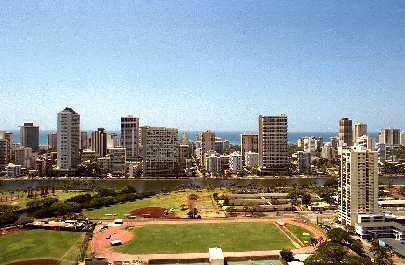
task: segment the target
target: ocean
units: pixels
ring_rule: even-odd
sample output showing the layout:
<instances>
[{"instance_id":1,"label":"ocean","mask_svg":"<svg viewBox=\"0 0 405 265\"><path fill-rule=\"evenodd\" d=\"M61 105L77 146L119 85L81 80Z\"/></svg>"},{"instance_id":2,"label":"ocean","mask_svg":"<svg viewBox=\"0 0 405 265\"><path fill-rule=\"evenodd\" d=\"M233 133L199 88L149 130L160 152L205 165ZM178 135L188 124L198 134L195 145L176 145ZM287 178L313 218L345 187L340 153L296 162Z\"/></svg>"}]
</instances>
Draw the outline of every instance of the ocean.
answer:
<instances>
[{"instance_id":1,"label":"ocean","mask_svg":"<svg viewBox=\"0 0 405 265\"><path fill-rule=\"evenodd\" d=\"M288 132L288 143L296 143L298 139L303 137L308 136L322 137L325 143L326 142L330 141L330 138L339 135L335 132ZM215 131L217 137L228 140L232 144L240 145L240 135L244 131ZM52 131L40 131L40 138L39 140L41 145L47 145L47 135ZM13 143L20 143L20 131L11 131L13 134ZM189 138L194 142L197 137L199 131L189 131L188 134ZM378 133L371 133L369 135L377 140L378 137ZM181 130L179 133L180 137L184 136ZM119 131L113 131L111 132L119 134Z\"/></svg>"}]
</instances>

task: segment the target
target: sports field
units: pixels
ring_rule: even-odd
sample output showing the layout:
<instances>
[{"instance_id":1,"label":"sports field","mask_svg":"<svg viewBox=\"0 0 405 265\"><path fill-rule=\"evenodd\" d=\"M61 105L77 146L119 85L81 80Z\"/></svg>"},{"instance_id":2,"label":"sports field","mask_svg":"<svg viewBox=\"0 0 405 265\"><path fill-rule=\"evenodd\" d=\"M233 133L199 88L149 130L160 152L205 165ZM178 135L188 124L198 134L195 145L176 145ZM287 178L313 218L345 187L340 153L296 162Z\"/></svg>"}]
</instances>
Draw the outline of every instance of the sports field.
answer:
<instances>
[{"instance_id":1,"label":"sports field","mask_svg":"<svg viewBox=\"0 0 405 265\"><path fill-rule=\"evenodd\" d=\"M67 264L73 264L76 260L84 234L82 233L59 231L37 230L30 230L28 231L22 231L0 236L0 264L2 265L17 261L39 259L47 259L60 260L62 265Z\"/></svg>"},{"instance_id":2,"label":"sports field","mask_svg":"<svg viewBox=\"0 0 405 265\"><path fill-rule=\"evenodd\" d=\"M150 198L145 198L141 200L140 199L133 202L128 202L109 206L83 212L89 219L111 219L111 214L116 218L123 218L132 211L138 209L148 207L160 207L168 209L173 209L176 215L177 216L182 218L187 217L187 213L188 209L183 207L187 206L187 199L190 194L196 194L198 198L196 205L200 214L204 217L224 217L224 212L219 212L212 200L212 195L214 191L203 190L198 192L194 191L174 192L163 194L159 194Z\"/></svg>"},{"instance_id":3,"label":"sports field","mask_svg":"<svg viewBox=\"0 0 405 265\"><path fill-rule=\"evenodd\" d=\"M216 247L221 247L224 251L231 252L252 251L279 250L285 248L289 249L294 248L289 239L273 223L227 223L207 224L177 224L163 225L159 224L142 226L133 228L134 239L123 245L113 248L114 251L131 254L144 254L185 253L202 253L207 252L209 248Z\"/></svg>"},{"instance_id":4,"label":"sports field","mask_svg":"<svg viewBox=\"0 0 405 265\"><path fill-rule=\"evenodd\" d=\"M312 234L308 231L304 229L299 226L291 224L288 224L287 226L288 230L296 236L304 245L305 246L309 245L311 238L313 238Z\"/></svg>"}]
</instances>

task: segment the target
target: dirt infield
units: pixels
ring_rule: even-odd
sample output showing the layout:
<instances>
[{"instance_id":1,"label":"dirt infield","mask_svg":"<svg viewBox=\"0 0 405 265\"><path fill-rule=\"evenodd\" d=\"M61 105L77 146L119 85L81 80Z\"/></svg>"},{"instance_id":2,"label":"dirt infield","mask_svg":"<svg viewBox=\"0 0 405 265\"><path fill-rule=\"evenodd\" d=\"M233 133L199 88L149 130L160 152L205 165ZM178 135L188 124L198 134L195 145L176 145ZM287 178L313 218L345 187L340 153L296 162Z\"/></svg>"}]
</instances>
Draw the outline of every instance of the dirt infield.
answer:
<instances>
[{"instance_id":1,"label":"dirt infield","mask_svg":"<svg viewBox=\"0 0 405 265\"><path fill-rule=\"evenodd\" d=\"M61 264L59 262L55 260L43 259L40 259L36 260L30 260L15 262L7 264L9 265L57 265Z\"/></svg>"},{"instance_id":2,"label":"dirt infield","mask_svg":"<svg viewBox=\"0 0 405 265\"><path fill-rule=\"evenodd\" d=\"M148 218L176 218L176 214L173 212L170 213L167 209L159 207L145 207L147 208L142 208L132 211L130 214L134 216Z\"/></svg>"}]
</instances>

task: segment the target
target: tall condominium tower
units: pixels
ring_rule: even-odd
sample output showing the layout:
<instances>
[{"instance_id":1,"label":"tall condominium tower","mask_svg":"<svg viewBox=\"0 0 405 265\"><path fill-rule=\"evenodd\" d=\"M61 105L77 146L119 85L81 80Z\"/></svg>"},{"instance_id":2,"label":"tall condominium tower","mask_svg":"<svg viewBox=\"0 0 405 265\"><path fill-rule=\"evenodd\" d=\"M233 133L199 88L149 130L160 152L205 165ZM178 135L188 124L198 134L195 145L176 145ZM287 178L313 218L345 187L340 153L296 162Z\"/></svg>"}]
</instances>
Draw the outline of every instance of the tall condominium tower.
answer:
<instances>
[{"instance_id":1,"label":"tall condominium tower","mask_svg":"<svg viewBox=\"0 0 405 265\"><path fill-rule=\"evenodd\" d=\"M384 128L385 129L381 129L379 133L379 142L380 144L384 144L387 146L399 146L400 144L400 136L401 132L400 129Z\"/></svg>"},{"instance_id":2,"label":"tall condominium tower","mask_svg":"<svg viewBox=\"0 0 405 265\"><path fill-rule=\"evenodd\" d=\"M4 170L8 163L7 156L7 141L4 139L0 138L0 170Z\"/></svg>"},{"instance_id":3,"label":"tall condominium tower","mask_svg":"<svg viewBox=\"0 0 405 265\"><path fill-rule=\"evenodd\" d=\"M103 128L98 128L98 130L92 132L91 135L91 150L97 152L95 153L102 157L106 155L107 153L107 133L105 129Z\"/></svg>"},{"instance_id":4,"label":"tall condominium tower","mask_svg":"<svg viewBox=\"0 0 405 265\"><path fill-rule=\"evenodd\" d=\"M80 142L80 115L72 109L67 107L62 111L58 113L57 120L57 168L61 171L75 171L80 162L80 156L79 152Z\"/></svg>"},{"instance_id":5,"label":"tall condominium tower","mask_svg":"<svg viewBox=\"0 0 405 265\"><path fill-rule=\"evenodd\" d=\"M5 155L5 160L7 164L11 161L12 153L13 140L12 133L10 132L4 131L0 131L0 139L1 139L5 140L6 144L5 151L4 149Z\"/></svg>"},{"instance_id":6,"label":"tall condominium tower","mask_svg":"<svg viewBox=\"0 0 405 265\"><path fill-rule=\"evenodd\" d=\"M135 161L139 160L140 156L139 130L139 118L137 118L132 116L128 116L126 117L122 117L121 120L121 146L125 148L126 148L126 156L128 161Z\"/></svg>"},{"instance_id":7,"label":"tall condominium tower","mask_svg":"<svg viewBox=\"0 0 405 265\"><path fill-rule=\"evenodd\" d=\"M256 133L244 133L240 135L241 152L240 150L242 157L242 159L245 159L245 153L249 152L258 153L258 134Z\"/></svg>"},{"instance_id":8,"label":"tall condominium tower","mask_svg":"<svg viewBox=\"0 0 405 265\"><path fill-rule=\"evenodd\" d=\"M52 132L48 134L48 149L52 150L56 150L57 148L57 133L53 132Z\"/></svg>"},{"instance_id":9,"label":"tall condominium tower","mask_svg":"<svg viewBox=\"0 0 405 265\"><path fill-rule=\"evenodd\" d=\"M146 127L148 126L142 128L143 157L143 175L149 177L171 177L176 176L179 169L179 149L178 130L173 128L155 127Z\"/></svg>"},{"instance_id":10,"label":"tall condominium tower","mask_svg":"<svg viewBox=\"0 0 405 265\"><path fill-rule=\"evenodd\" d=\"M339 145L342 146L352 146L353 144L353 138L352 133L353 135L352 126L352 120L348 118L341 118L339 122Z\"/></svg>"},{"instance_id":11,"label":"tall condominium tower","mask_svg":"<svg viewBox=\"0 0 405 265\"><path fill-rule=\"evenodd\" d=\"M83 150L88 148L89 144L89 140L87 131L81 131L80 136L80 149L82 149Z\"/></svg>"},{"instance_id":12,"label":"tall condominium tower","mask_svg":"<svg viewBox=\"0 0 405 265\"><path fill-rule=\"evenodd\" d=\"M204 160L204 156L207 152L215 149L215 145L216 139L215 132L208 130L204 132L200 132L199 136L197 141L198 155L203 160Z\"/></svg>"},{"instance_id":13,"label":"tall condominium tower","mask_svg":"<svg viewBox=\"0 0 405 265\"><path fill-rule=\"evenodd\" d=\"M39 151L39 127L34 125L33 123L24 123L24 125L20 127L20 137L21 145L25 147L30 147L35 152Z\"/></svg>"},{"instance_id":14,"label":"tall condominium tower","mask_svg":"<svg viewBox=\"0 0 405 265\"><path fill-rule=\"evenodd\" d=\"M376 151L373 151L362 148L354 148L350 149L343 149L341 156L341 173L339 191L339 200L338 219L342 224L353 225L359 223L358 218L360 214L372 214L378 212L378 155Z\"/></svg>"},{"instance_id":15,"label":"tall condominium tower","mask_svg":"<svg viewBox=\"0 0 405 265\"><path fill-rule=\"evenodd\" d=\"M402 131L401 134L400 144L403 146L405 146L405 131Z\"/></svg>"},{"instance_id":16,"label":"tall condominium tower","mask_svg":"<svg viewBox=\"0 0 405 265\"><path fill-rule=\"evenodd\" d=\"M276 116L264 116L260 115L258 120L259 124L258 150L259 152L259 165L262 175L288 175L288 119L286 114Z\"/></svg>"},{"instance_id":17,"label":"tall condominium tower","mask_svg":"<svg viewBox=\"0 0 405 265\"><path fill-rule=\"evenodd\" d=\"M356 123L353 128L353 143L355 143L359 137L366 136L368 135L367 124L363 123L359 122L361 123Z\"/></svg>"}]
</instances>

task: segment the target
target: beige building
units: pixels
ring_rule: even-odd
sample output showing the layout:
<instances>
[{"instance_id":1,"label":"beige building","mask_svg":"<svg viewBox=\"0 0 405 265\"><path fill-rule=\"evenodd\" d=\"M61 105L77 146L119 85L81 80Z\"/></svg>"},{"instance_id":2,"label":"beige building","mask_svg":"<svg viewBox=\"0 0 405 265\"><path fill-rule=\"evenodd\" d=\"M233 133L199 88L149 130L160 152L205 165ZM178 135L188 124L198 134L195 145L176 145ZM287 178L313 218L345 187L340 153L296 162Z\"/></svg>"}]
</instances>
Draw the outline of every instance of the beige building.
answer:
<instances>
[{"instance_id":1,"label":"beige building","mask_svg":"<svg viewBox=\"0 0 405 265\"><path fill-rule=\"evenodd\" d=\"M366 135L365 135L358 137L355 142L356 146L358 146L362 147L366 149L375 150L376 148L375 140L373 138Z\"/></svg>"},{"instance_id":2,"label":"beige building","mask_svg":"<svg viewBox=\"0 0 405 265\"><path fill-rule=\"evenodd\" d=\"M352 146L353 144L353 135L352 124L352 120L348 118L341 118L339 122L339 146Z\"/></svg>"},{"instance_id":3,"label":"beige building","mask_svg":"<svg viewBox=\"0 0 405 265\"><path fill-rule=\"evenodd\" d=\"M25 147L21 146L20 148L15 149L14 154L15 152L15 164L27 169L31 169L33 166L33 153L31 148L29 147Z\"/></svg>"},{"instance_id":4,"label":"beige building","mask_svg":"<svg viewBox=\"0 0 405 265\"><path fill-rule=\"evenodd\" d=\"M95 151L101 158L107 154L107 131L103 128L98 128L98 130L92 132L91 135L91 150Z\"/></svg>"},{"instance_id":5,"label":"beige building","mask_svg":"<svg viewBox=\"0 0 405 265\"><path fill-rule=\"evenodd\" d=\"M89 146L89 140L87 131L81 131L80 136L80 149L83 150L87 149Z\"/></svg>"},{"instance_id":6,"label":"beige building","mask_svg":"<svg viewBox=\"0 0 405 265\"><path fill-rule=\"evenodd\" d=\"M401 134L401 140L400 141L402 146L405 146L405 131L402 131Z\"/></svg>"},{"instance_id":7,"label":"beige building","mask_svg":"<svg viewBox=\"0 0 405 265\"><path fill-rule=\"evenodd\" d=\"M358 123L356 123L353 128L353 142L357 142L355 141L360 137L365 136L363 135L367 136L368 134L367 124L360 122Z\"/></svg>"},{"instance_id":8,"label":"beige building","mask_svg":"<svg viewBox=\"0 0 405 265\"><path fill-rule=\"evenodd\" d=\"M354 225L359 223L358 218L360 214L372 214L378 212L378 155L376 151L372 151L358 147L355 147L350 149L343 149L341 156L341 174L339 190L339 203L338 218L341 223L345 225Z\"/></svg>"},{"instance_id":9,"label":"beige building","mask_svg":"<svg viewBox=\"0 0 405 265\"><path fill-rule=\"evenodd\" d=\"M58 133L53 132L49 133L47 137L48 141L48 150L57 150L57 134Z\"/></svg>"},{"instance_id":10,"label":"beige building","mask_svg":"<svg viewBox=\"0 0 405 265\"><path fill-rule=\"evenodd\" d=\"M216 137L214 132L209 130L200 133L198 137L197 143L196 155L202 159L203 161L205 157L205 155L208 151L215 150Z\"/></svg>"},{"instance_id":11,"label":"beige building","mask_svg":"<svg viewBox=\"0 0 405 265\"><path fill-rule=\"evenodd\" d=\"M173 177L178 174L179 166L179 149L178 130L173 128L155 127L149 127L147 126L142 128L143 159L143 175L147 177Z\"/></svg>"},{"instance_id":12,"label":"beige building","mask_svg":"<svg viewBox=\"0 0 405 265\"><path fill-rule=\"evenodd\" d=\"M247 152L251 152L258 153L258 134L256 133L244 133L240 135L241 152L240 150L243 160L245 157L245 153Z\"/></svg>"},{"instance_id":13,"label":"beige building","mask_svg":"<svg viewBox=\"0 0 405 265\"><path fill-rule=\"evenodd\" d=\"M244 162L246 167L249 167L254 168L258 167L259 161L259 155L258 153L247 151L245 154Z\"/></svg>"},{"instance_id":14,"label":"beige building","mask_svg":"<svg viewBox=\"0 0 405 265\"><path fill-rule=\"evenodd\" d=\"M192 149L191 151L191 146L187 144L181 144L179 147L179 165L180 171L182 174L186 172L184 171L192 164L190 160L192 159L191 155Z\"/></svg>"},{"instance_id":15,"label":"beige building","mask_svg":"<svg viewBox=\"0 0 405 265\"><path fill-rule=\"evenodd\" d=\"M259 116L259 149L259 165L262 175L287 175L288 173L288 120L287 115L283 114L278 116Z\"/></svg>"},{"instance_id":16,"label":"beige building","mask_svg":"<svg viewBox=\"0 0 405 265\"><path fill-rule=\"evenodd\" d=\"M384 128L380 130L379 135L379 144L384 144L387 146L399 146L400 144L400 137L401 133L400 129Z\"/></svg>"},{"instance_id":17,"label":"beige building","mask_svg":"<svg viewBox=\"0 0 405 265\"><path fill-rule=\"evenodd\" d=\"M80 163L80 155L79 151L80 147L80 115L71 108L65 108L64 110L58 113L57 132L57 166L58 170L63 171L75 171Z\"/></svg>"}]
</instances>

